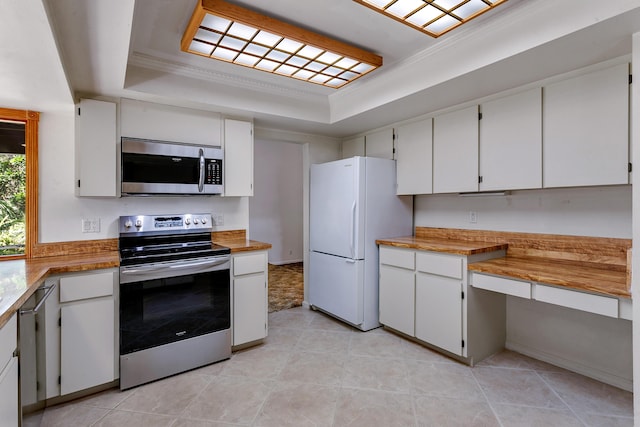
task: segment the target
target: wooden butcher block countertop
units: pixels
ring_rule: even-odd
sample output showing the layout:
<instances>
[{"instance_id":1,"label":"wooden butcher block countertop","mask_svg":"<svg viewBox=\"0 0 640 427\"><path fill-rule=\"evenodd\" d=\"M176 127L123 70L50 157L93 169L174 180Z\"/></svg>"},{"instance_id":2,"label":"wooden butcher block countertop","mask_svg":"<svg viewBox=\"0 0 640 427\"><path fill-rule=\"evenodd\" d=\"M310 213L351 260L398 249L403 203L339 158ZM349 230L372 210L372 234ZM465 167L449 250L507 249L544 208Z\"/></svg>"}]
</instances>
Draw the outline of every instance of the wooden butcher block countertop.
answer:
<instances>
[{"instance_id":1,"label":"wooden butcher block countertop","mask_svg":"<svg viewBox=\"0 0 640 427\"><path fill-rule=\"evenodd\" d=\"M50 275L119 267L119 254L117 248L117 239L105 239L101 240L40 244L34 253L39 257L26 260L16 260L0 261L0 329L11 317ZM216 243L230 248L232 253L270 249L272 244L246 239L245 229L212 233L212 240Z\"/></svg>"},{"instance_id":2,"label":"wooden butcher block countertop","mask_svg":"<svg viewBox=\"0 0 640 427\"><path fill-rule=\"evenodd\" d=\"M468 264L468 270L563 287L580 291L590 292L624 298L631 298L630 285L630 258L631 240L627 239L506 232L420 227L416 227L415 236L411 236L377 240L377 244L413 249L467 255L506 249L506 256Z\"/></svg>"},{"instance_id":3,"label":"wooden butcher block countertop","mask_svg":"<svg viewBox=\"0 0 640 427\"><path fill-rule=\"evenodd\" d=\"M395 247L455 254L466 256L481 253L491 252L501 250L507 250L508 244L493 244L493 243L458 240L430 239L413 236L406 237L402 237L386 239L379 239L375 242L380 245L386 245Z\"/></svg>"}]
</instances>

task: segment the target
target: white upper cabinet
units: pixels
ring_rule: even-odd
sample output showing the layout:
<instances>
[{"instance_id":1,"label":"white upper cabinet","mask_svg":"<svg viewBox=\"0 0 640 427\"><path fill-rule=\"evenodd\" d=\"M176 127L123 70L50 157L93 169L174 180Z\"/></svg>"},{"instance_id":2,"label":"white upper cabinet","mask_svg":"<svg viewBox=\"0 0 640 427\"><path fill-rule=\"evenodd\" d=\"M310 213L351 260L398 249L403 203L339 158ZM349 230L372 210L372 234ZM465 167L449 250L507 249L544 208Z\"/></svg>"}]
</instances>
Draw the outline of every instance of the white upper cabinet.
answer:
<instances>
[{"instance_id":1,"label":"white upper cabinet","mask_svg":"<svg viewBox=\"0 0 640 427\"><path fill-rule=\"evenodd\" d=\"M615 66L552 84L544 87L543 116L544 125L543 134L543 184L545 188L556 187L625 184L629 182L628 168L629 156L629 85L628 81L629 69L628 63Z\"/></svg>"},{"instance_id":2,"label":"white upper cabinet","mask_svg":"<svg viewBox=\"0 0 640 427\"><path fill-rule=\"evenodd\" d=\"M219 114L210 112L152 103L128 99L121 99L121 136L126 137L214 146L221 146L221 118Z\"/></svg>"},{"instance_id":3,"label":"white upper cabinet","mask_svg":"<svg viewBox=\"0 0 640 427\"><path fill-rule=\"evenodd\" d=\"M388 159L394 159L393 152L393 129L389 128L369 134L365 135L365 155L368 157L376 157Z\"/></svg>"},{"instance_id":4,"label":"white upper cabinet","mask_svg":"<svg viewBox=\"0 0 640 427\"><path fill-rule=\"evenodd\" d=\"M116 104L112 102L108 102L82 98L76 108L75 132L76 166L76 195L81 196L104 197L117 197L118 180L116 176L117 166L117 137Z\"/></svg>"},{"instance_id":5,"label":"white upper cabinet","mask_svg":"<svg viewBox=\"0 0 640 427\"><path fill-rule=\"evenodd\" d=\"M254 150L253 127L252 122L228 119L224 119L224 161L223 165L224 175L224 196L253 196L253 180Z\"/></svg>"},{"instance_id":6,"label":"white upper cabinet","mask_svg":"<svg viewBox=\"0 0 640 427\"><path fill-rule=\"evenodd\" d=\"M433 193L471 192L478 191L478 105L459 110L438 116L434 118L433 145Z\"/></svg>"},{"instance_id":7,"label":"white upper cabinet","mask_svg":"<svg viewBox=\"0 0 640 427\"><path fill-rule=\"evenodd\" d=\"M542 188L542 91L540 87L531 90L481 104L482 118L479 125L480 129L479 154L480 176L479 191Z\"/></svg>"},{"instance_id":8,"label":"white upper cabinet","mask_svg":"<svg viewBox=\"0 0 640 427\"><path fill-rule=\"evenodd\" d=\"M395 129L396 158L397 162L397 195L429 194L433 192L432 166L433 142L433 120L428 119L403 125Z\"/></svg>"},{"instance_id":9,"label":"white upper cabinet","mask_svg":"<svg viewBox=\"0 0 640 427\"><path fill-rule=\"evenodd\" d=\"M365 139L364 135L359 137L353 138L346 140L342 141L342 158L350 158L356 156L365 156Z\"/></svg>"}]
</instances>

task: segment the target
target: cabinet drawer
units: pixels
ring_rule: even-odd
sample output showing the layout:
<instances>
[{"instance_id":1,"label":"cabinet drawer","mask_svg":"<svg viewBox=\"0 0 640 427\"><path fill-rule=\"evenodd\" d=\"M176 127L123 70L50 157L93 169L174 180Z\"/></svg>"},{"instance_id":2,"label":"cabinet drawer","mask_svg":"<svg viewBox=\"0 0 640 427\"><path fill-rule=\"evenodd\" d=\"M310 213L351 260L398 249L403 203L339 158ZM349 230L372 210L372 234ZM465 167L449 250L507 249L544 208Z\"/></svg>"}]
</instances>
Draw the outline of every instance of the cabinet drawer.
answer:
<instances>
[{"instance_id":1,"label":"cabinet drawer","mask_svg":"<svg viewBox=\"0 0 640 427\"><path fill-rule=\"evenodd\" d=\"M381 264L389 265L412 270L415 268L415 252L410 250L397 249L383 246L381 246L379 250L379 260Z\"/></svg>"},{"instance_id":2,"label":"cabinet drawer","mask_svg":"<svg viewBox=\"0 0 640 427\"><path fill-rule=\"evenodd\" d=\"M539 301L607 316L617 318L618 316L618 299L575 291L540 285L536 285L534 298Z\"/></svg>"},{"instance_id":3,"label":"cabinet drawer","mask_svg":"<svg viewBox=\"0 0 640 427\"><path fill-rule=\"evenodd\" d=\"M233 272L234 276L254 273L265 272L265 256L263 252L259 254L237 256L233 258Z\"/></svg>"},{"instance_id":4,"label":"cabinet drawer","mask_svg":"<svg viewBox=\"0 0 640 427\"><path fill-rule=\"evenodd\" d=\"M456 256L425 252L416 252L416 269L421 272L439 275L458 279L462 279L462 265L463 261L460 257Z\"/></svg>"},{"instance_id":5,"label":"cabinet drawer","mask_svg":"<svg viewBox=\"0 0 640 427\"><path fill-rule=\"evenodd\" d=\"M17 347L17 315L14 314L0 331L0 373L13 356L13 352Z\"/></svg>"},{"instance_id":6,"label":"cabinet drawer","mask_svg":"<svg viewBox=\"0 0 640 427\"><path fill-rule=\"evenodd\" d=\"M476 288L483 289L509 295L527 299L531 299L531 283L522 281L499 277L475 273L471 273L471 285Z\"/></svg>"},{"instance_id":7,"label":"cabinet drawer","mask_svg":"<svg viewBox=\"0 0 640 427\"><path fill-rule=\"evenodd\" d=\"M65 302L113 295L114 281L114 273L111 271L102 273L85 275L79 275L60 278L60 302Z\"/></svg>"}]
</instances>

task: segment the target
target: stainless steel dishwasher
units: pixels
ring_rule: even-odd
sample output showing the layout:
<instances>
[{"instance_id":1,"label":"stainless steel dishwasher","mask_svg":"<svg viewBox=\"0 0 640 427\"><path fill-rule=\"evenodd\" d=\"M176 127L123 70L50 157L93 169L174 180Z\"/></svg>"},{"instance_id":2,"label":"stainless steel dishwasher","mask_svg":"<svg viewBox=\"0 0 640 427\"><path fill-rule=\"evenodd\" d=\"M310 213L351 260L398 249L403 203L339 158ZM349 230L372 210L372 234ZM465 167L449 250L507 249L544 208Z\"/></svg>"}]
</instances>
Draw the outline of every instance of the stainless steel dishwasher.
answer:
<instances>
[{"instance_id":1,"label":"stainless steel dishwasher","mask_svg":"<svg viewBox=\"0 0 640 427\"><path fill-rule=\"evenodd\" d=\"M45 372L46 366L44 348L45 350L44 317L45 301L55 289L56 283L40 286L20 309L18 322L19 334L18 344L19 354L19 393L23 427L40 426L45 404Z\"/></svg>"}]
</instances>

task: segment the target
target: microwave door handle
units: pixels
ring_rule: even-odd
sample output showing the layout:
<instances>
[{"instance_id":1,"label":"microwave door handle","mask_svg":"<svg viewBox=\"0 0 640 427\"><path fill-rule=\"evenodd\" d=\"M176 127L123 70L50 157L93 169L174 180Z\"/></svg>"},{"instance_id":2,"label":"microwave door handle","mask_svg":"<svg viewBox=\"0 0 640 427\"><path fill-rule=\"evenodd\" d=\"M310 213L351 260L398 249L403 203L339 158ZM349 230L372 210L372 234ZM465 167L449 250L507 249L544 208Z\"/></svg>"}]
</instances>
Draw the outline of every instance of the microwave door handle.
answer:
<instances>
[{"instance_id":1,"label":"microwave door handle","mask_svg":"<svg viewBox=\"0 0 640 427\"><path fill-rule=\"evenodd\" d=\"M202 148L200 148L199 151L199 173L198 190L199 192L203 192L204 187L205 167L205 161L204 152Z\"/></svg>"}]
</instances>

